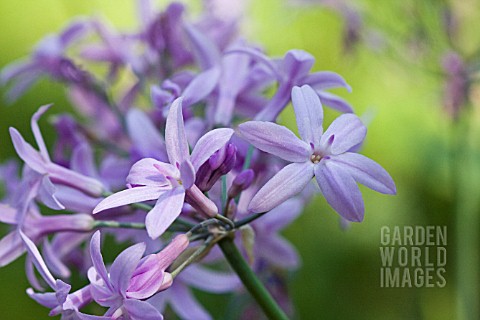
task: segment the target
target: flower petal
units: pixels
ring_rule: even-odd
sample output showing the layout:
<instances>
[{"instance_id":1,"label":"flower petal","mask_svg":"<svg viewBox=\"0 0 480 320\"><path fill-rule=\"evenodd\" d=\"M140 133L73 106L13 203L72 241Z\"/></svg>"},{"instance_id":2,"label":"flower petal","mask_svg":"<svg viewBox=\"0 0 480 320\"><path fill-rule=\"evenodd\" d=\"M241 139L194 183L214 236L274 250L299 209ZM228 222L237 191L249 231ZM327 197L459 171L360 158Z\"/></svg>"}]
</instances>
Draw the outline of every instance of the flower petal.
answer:
<instances>
[{"instance_id":1,"label":"flower petal","mask_svg":"<svg viewBox=\"0 0 480 320\"><path fill-rule=\"evenodd\" d=\"M197 172L200 166L204 163L218 150L227 144L234 132L234 130L227 128L218 128L210 131L201 137L196 144L192 152L191 156L191 160L194 167Z\"/></svg>"},{"instance_id":2,"label":"flower petal","mask_svg":"<svg viewBox=\"0 0 480 320\"><path fill-rule=\"evenodd\" d=\"M335 88L342 87L346 88L351 93L351 88L345 80L338 74L334 72L326 71L316 72L306 76L302 81L317 90L323 90Z\"/></svg>"},{"instance_id":3,"label":"flower petal","mask_svg":"<svg viewBox=\"0 0 480 320\"><path fill-rule=\"evenodd\" d=\"M126 299L123 305L129 315L129 319L134 320L163 320L163 317L159 311L153 306L149 303L144 301L131 299Z\"/></svg>"},{"instance_id":4,"label":"flower petal","mask_svg":"<svg viewBox=\"0 0 480 320\"><path fill-rule=\"evenodd\" d=\"M311 162L306 162L302 163L293 163L288 165L281 170L264 185L255 195L248 206L248 210L251 212L264 212L269 211L287 200L302 191L308 183L312 179L314 174L313 165Z\"/></svg>"},{"instance_id":5,"label":"flower petal","mask_svg":"<svg viewBox=\"0 0 480 320\"><path fill-rule=\"evenodd\" d=\"M169 160L172 165L180 164L189 158L189 150L184 127L184 123L182 111L182 98L180 97L175 100L170 108L167 118L166 123L165 138L168 157Z\"/></svg>"},{"instance_id":6,"label":"flower petal","mask_svg":"<svg viewBox=\"0 0 480 320\"><path fill-rule=\"evenodd\" d=\"M92 260L93 266L95 270L97 275L103 280L105 286L112 291L112 289L107 271L104 263L103 258L101 251L101 235L100 231L96 231L91 239L90 246L90 255Z\"/></svg>"},{"instance_id":7,"label":"flower petal","mask_svg":"<svg viewBox=\"0 0 480 320\"><path fill-rule=\"evenodd\" d=\"M184 319L207 320L213 319L209 314L203 307L195 298L190 290L186 286L182 285L176 285L169 289L169 295L172 297L169 299L170 305L174 311L180 318Z\"/></svg>"},{"instance_id":8,"label":"flower petal","mask_svg":"<svg viewBox=\"0 0 480 320\"><path fill-rule=\"evenodd\" d=\"M166 192L160 197L152 210L146 215L146 226L148 234L152 239L156 239L167 230L167 229L180 214L182 209L185 196L185 190L182 188L176 188Z\"/></svg>"},{"instance_id":9,"label":"flower petal","mask_svg":"<svg viewBox=\"0 0 480 320\"><path fill-rule=\"evenodd\" d=\"M364 139L368 130L357 115L351 114L343 114L334 120L321 138L320 144L325 148L331 147L330 148L332 154L337 155L348 151L353 147L361 143Z\"/></svg>"},{"instance_id":10,"label":"flower petal","mask_svg":"<svg viewBox=\"0 0 480 320\"><path fill-rule=\"evenodd\" d=\"M302 212L304 206L303 201L298 198L291 198L274 208L255 223L254 221L254 225L259 227L267 232L275 232L281 230L293 222Z\"/></svg>"},{"instance_id":11,"label":"flower petal","mask_svg":"<svg viewBox=\"0 0 480 320\"><path fill-rule=\"evenodd\" d=\"M324 160L315 166L315 177L325 198L332 208L348 221L361 222L364 216L364 206L362 196L358 187L355 181L349 172L334 162L328 160Z\"/></svg>"},{"instance_id":12,"label":"flower petal","mask_svg":"<svg viewBox=\"0 0 480 320\"><path fill-rule=\"evenodd\" d=\"M288 269L293 268L299 267L300 259L296 249L288 242L284 239L277 235L272 234L267 237L263 237L260 239L258 239L256 250L257 254L264 258L274 265L279 267Z\"/></svg>"},{"instance_id":13,"label":"flower petal","mask_svg":"<svg viewBox=\"0 0 480 320\"><path fill-rule=\"evenodd\" d=\"M321 91L317 91L317 95L318 94L323 105L329 106L330 107L338 111L345 113L354 113L353 109L348 102L347 102L343 99L333 94L327 92Z\"/></svg>"},{"instance_id":14,"label":"flower petal","mask_svg":"<svg viewBox=\"0 0 480 320\"><path fill-rule=\"evenodd\" d=\"M114 286L118 293L123 295L126 291L129 285L131 278L143 255L145 251L146 247L145 243L141 242L131 246L120 253L115 259L110 268L110 277L112 285Z\"/></svg>"},{"instance_id":15,"label":"flower petal","mask_svg":"<svg viewBox=\"0 0 480 320\"><path fill-rule=\"evenodd\" d=\"M38 121L43 114L48 111L48 109L52 106L50 103L49 105L45 105L40 107L34 114L31 119L31 126L35 139L40 151L40 153L42 156L46 161L50 161L50 158L38 124Z\"/></svg>"},{"instance_id":16,"label":"flower petal","mask_svg":"<svg viewBox=\"0 0 480 320\"><path fill-rule=\"evenodd\" d=\"M396 194L396 187L393 180L386 170L381 167L378 163L360 154L348 152L337 156L332 156L330 160L341 165L344 169L349 171L353 178L358 182L378 192L386 194Z\"/></svg>"},{"instance_id":17,"label":"flower petal","mask_svg":"<svg viewBox=\"0 0 480 320\"><path fill-rule=\"evenodd\" d=\"M187 37L191 44L191 48L194 55L200 67L204 70L210 69L216 65L220 60L220 53L215 43L211 39L191 25L185 23L185 29Z\"/></svg>"},{"instance_id":18,"label":"flower petal","mask_svg":"<svg viewBox=\"0 0 480 320\"><path fill-rule=\"evenodd\" d=\"M187 160L187 161L184 162L180 164L180 174L183 186L183 188L188 189L194 184L195 180L195 170L191 162Z\"/></svg>"},{"instance_id":19,"label":"flower petal","mask_svg":"<svg viewBox=\"0 0 480 320\"><path fill-rule=\"evenodd\" d=\"M180 234L175 237L166 247L156 254L158 259L158 264L161 269L167 269L173 262L189 245L189 241L188 237L184 234Z\"/></svg>"},{"instance_id":20,"label":"flower petal","mask_svg":"<svg viewBox=\"0 0 480 320\"><path fill-rule=\"evenodd\" d=\"M45 166L45 161L37 150L36 150L28 143L24 140L22 136L15 128L12 127L9 129L12 140L14 147L19 157L30 167L34 170L41 174L45 174L47 172Z\"/></svg>"},{"instance_id":21,"label":"flower petal","mask_svg":"<svg viewBox=\"0 0 480 320\"><path fill-rule=\"evenodd\" d=\"M309 155L311 154L311 147L305 142L299 139L295 134L285 127L271 122L255 121L250 121L240 125L239 128L242 137L259 149L263 151L277 156L288 161L297 162L303 162L309 159Z\"/></svg>"},{"instance_id":22,"label":"flower petal","mask_svg":"<svg viewBox=\"0 0 480 320\"><path fill-rule=\"evenodd\" d=\"M295 113L299 133L303 140L314 145L318 145L323 131L323 109L319 97L311 87L307 85L300 87L294 87L292 90L292 101Z\"/></svg>"},{"instance_id":23,"label":"flower petal","mask_svg":"<svg viewBox=\"0 0 480 320\"><path fill-rule=\"evenodd\" d=\"M309 53L302 50L294 49L288 51L285 55L282 61L283 65L283 71L288 79L295 80L306 75L310 70L315 62L315 58Z\"/></svg>"},{"instance_id":24,"label":"flower petal","mask_svg":"<svg viewBox=\"0 0 480 320\"><path fill-rule=\"evenodd\" d=\"M114 208L129 204L151 200L154 200L159 198L161 194L165 192L169 187L158 187L144 186L142 187L136 187L124 190L113 194L109 196L100 202L93 210L93 214L103 211L107 209Z\"/></svg>"},{"instance_id":25,"label":"flower petal","mask_svg":"<svg viewBox=\"0 0 480 320\"><path fill-rule=\"evenodd\" d=\"M220 272L217 270L212 270L197 264L193 264L183 270L179 277L184 282L190 286L211 293L223 293L230 292L238 288L241 283L238 277L235 273Z\"/></svg>"},{"instance_id":26,"label":"flower petal","mask_svg":"<svg viewBox=\"0 0 480 320\"><path fill-rule=\"evenodd\" d=\"M176 172L175 168L169 164L166 164L152 158L145 158L138 161L132 166L128 175L126 179L126 182L131 185L137 185L155 187L160 187L164 186L169 185L169 183L165 176L170 176ZM157 169L156 165L166 169L166 174L161 172Z\"/></svg>"},{"instance_id":27,"label":"flower petal","mask_svg":"<svg viewBox=\"0 0 480 320\"><path fill-rule=\"evenodd\" d=\"M206 98L213 90L217 84L220 76L220 70L218 67L214 67L198 74L188 85L182 93L184 107L188 107Z\"/></svg>"}]
</instances>

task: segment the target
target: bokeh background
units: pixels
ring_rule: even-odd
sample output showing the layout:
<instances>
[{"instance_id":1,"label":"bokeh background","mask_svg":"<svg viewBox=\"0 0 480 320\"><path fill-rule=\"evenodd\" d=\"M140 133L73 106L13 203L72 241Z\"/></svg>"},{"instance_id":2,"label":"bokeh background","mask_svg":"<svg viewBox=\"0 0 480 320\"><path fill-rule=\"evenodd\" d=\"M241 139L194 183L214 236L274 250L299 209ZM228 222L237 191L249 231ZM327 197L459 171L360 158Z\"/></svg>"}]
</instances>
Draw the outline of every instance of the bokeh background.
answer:
<instances>
[{"instance_id":1,"label":"bokeh background","mask_svg":"<svg viewBox=\"0 0 480 320\"><path fill-rule=\"evenodd\" d=\"M398 196L384 196L362 187L366 209L365 222L351 225L346 231L340 228L338 216L320 196L310 204L303 215L284 232L297 248L303 260L302 268L293 275L290 288L299 319L456 319L456 271L457 241L455 213L458 209L478 215L478 173L476 169L475 150L480 148L478 131L480 92L472 90L467 115L470 125L469 134L457 140L453 133L455 124L443 108L443 87L445 80L440 59L451 47L439 18L445 1L349 1L362 15L362 28L359 42L345 48L344 39L348 24L343 15L330 6L320 6L321 1L252 0L245 14L244 30L247 39L262 45L270 55L280 56L292 48L305 49L317 58L314 70L332 70L342 75L354 89L350 94L340 90L336 93L348 99L358 113L371 120L363 153L377 161L389 171L397 184ZM0 1L0 67L28 54L36 42L48 33L57 31L73 16L98 14L107 17L113 24L122 28L135 27L135 8L132 0L90 0L78 1L56 0ZM447 284L444 288L380 288L380 227L387 226L420 225L446 225L448 229L448 260L446 276ZM54 102L52 113L71 109L61 85L48 81L42 81L11 106L0 100L0 161L15 156L8 134L8 126L14 126L32 142L28 119L38 106ZM29 286L24 275L24 257L0 270L0 319L48 319L46 310L27 297L24 290ZM476 49L480 47L480 3L473 0L449 2L460 22L454 43L467 55L475 56ZM456 204L451 168L453 162L460 162L464 176L460 201ZM226 303L219 304L215 295L205 295L201 297L217 319L223 318ZM473 156L457 159L452 154L460 140ZM280 116L284 124L295 130L291 107ZM51 142L53 133L44 120L41 127ZM478 238L473 237L470 249L479 252ZM327 123L338 114L327 109ZM196 10L200 7L200 1L186 1ZM0 226L3 235L7 228Z\"/></svg>"}]
</instances>

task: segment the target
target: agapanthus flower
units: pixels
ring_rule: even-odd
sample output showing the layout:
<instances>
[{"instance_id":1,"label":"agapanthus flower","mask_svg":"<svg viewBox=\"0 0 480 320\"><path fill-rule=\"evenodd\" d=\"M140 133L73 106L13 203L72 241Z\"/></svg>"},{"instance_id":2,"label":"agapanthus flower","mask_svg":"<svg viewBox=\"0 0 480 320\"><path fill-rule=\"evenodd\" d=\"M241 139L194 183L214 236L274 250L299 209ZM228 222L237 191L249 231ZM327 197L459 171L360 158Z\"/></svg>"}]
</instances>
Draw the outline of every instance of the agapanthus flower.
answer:
<instances>
[{"instance_id":1,"label":"agapanthus flower","mask_svg":"<svg viewBox=\"0 0 480 320\"><path fill-rule=\"evenodd\" d=\"M382 167L372 160L362 155L349 151L364 140L366 133L366 128L358 117L352 114L345 114L335 119L327 130L323 133L323 109L317 93L309 86L295 87L292 91L292 99L299 131L301 139L285 127L270 122L252 121L241 124L239 129L243 137L260 150L277 156L291 163L283 168L259 190L250 203L249 212L266 212L279 205L304 189L314 176L322 192L328 203L345 219L358 222L363 220L364 212L364 206L362 196L356 182L361 183L370 188L381 193L392 194L396 192L395 184L390 176Z\"/></svg>"},{"instance_id":2,"label":"agapanthus flower","mask_svg":"<svg viewBox=\"0 0 480 320\"><path fill-rule=\"evenodd\" d=\"M157 238L171 225L181 212L184 201L187 193L191 205L204 214L211 217L217 214L218 210L213 202L203 195L195 184L195 174L199 167L209 159L211 155L225 145L230 139L234 132L231 128L221 128L213 130L204 135L197 143L190 154L186 137L182 112L182 98L178 98L172 105L166 121L165 138L168 158L170 163L166 163L150 158L143 159L134 164L127 178L127 183L132 187L114 194L105 199L94 209L94 213L132 203L151 200L157 200L155 206L148 213L146 219L147 231L152 238Z\"/></svg>"},{"instance_id":3,"label":"agapanthus flower","mask_svg":"<svg viewBox=\"0 0 480 320\"><path fill-rule=\"evenodd\" d=\"M91 283L91 292L94 300L99 304L110 309L104 314L105 319L117 319L123 316L131 320L163 319L159 311L147 302L142 301L171 286L173 280L171 275L164 270L182 253L189 244L188 237L184 235L180 235L174 238L168 246L157 254L148 255L142 258L145 248L145 243L138 243L128 248L118 255L111 266L109 273L105 266L100 249L100 232L96 232L92 238L90 248L93 266L89 271L89 279Z\"/></svg>"}]
</instances>

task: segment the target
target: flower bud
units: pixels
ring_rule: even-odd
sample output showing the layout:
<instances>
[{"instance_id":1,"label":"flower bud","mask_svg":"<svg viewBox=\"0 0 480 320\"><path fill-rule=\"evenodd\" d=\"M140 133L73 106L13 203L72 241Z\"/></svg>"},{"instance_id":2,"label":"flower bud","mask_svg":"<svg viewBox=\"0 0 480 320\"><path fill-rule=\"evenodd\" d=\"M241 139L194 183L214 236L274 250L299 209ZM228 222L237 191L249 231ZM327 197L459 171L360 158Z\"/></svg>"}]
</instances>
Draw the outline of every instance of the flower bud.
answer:
<instances>
[{"instance_id":1,"label":"flower bud","mask_svg":"<svg viewBox=\"0 0 480 320\"><path fill-rule=\"evenodd\" d=\"M243 171L235 177L229 190L228 191L228 197L230 198L234 198L238 196L241 192L249 187L253 181L254 177L254 172L252 169L248 169Z\"/></svg>"},{"instance_id":2,"label":"flower bud","mask_svg":"<svg viewBox=\"0 0 480 320\"><path fill-rule=\"evenodd\" d=\"M195 183L201 191L209 191L212 187L218 180L221 176L227 174L234 167L236 160L236 146L230 143L216 152L210 157L208 161L201 165L197 173Z\"/></svg>"}]
</instances>

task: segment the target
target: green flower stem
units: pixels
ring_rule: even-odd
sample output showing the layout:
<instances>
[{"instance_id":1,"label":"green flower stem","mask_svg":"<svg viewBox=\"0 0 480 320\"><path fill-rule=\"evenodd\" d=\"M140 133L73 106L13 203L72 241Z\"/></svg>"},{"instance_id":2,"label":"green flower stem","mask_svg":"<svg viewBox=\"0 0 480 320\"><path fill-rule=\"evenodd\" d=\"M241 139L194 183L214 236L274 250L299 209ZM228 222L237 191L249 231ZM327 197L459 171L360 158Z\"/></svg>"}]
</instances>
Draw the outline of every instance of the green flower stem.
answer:
<instances>
[{"instance_id":1,"label":"green flower stem","mask_svg":"<svg viewBox=\"0 0 480 320\"><path fill-rule=\"evenodd\" d=\"M239 251L231 238L227 237L218 242L219 245L228 262L237 274L247 289L260 306L268 318L274 320L288 320L288 318L282 310L277 304L270 294L251 269Z\"/></svg>"},{"instance_id":2,"label":"green flower stem","mask_svg":"<svg viewBox=\"0 0 480 320\"><path fill-rule=\"evenodd\" d=\"M248 224L261 217L268 212L263 212L259 213L253 214L241 220L235 221L234 226L235 224L235 229L237 229L243 226L244 225Z\"/></svg>"},{"instance_id":3,"label":"green flower stem","mask_svg":"<svg viewBox=\"0 0 480 320\"><path fill-rule=\"evenodd\" d=\"M146 227L144 223L137 223L125 222L109 221L97 220L99 221L95 221L94 226L96 228L118 228L137 229L145 229Z\"/></svg>"}]
</instances>

